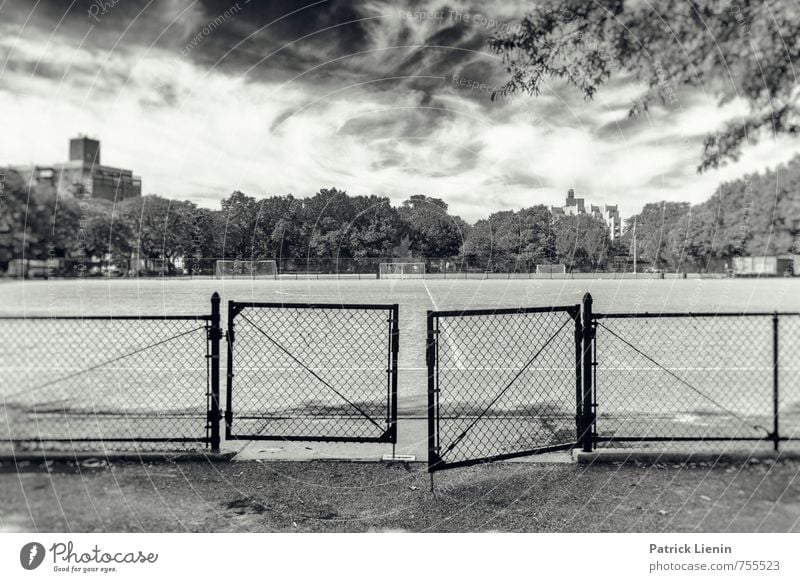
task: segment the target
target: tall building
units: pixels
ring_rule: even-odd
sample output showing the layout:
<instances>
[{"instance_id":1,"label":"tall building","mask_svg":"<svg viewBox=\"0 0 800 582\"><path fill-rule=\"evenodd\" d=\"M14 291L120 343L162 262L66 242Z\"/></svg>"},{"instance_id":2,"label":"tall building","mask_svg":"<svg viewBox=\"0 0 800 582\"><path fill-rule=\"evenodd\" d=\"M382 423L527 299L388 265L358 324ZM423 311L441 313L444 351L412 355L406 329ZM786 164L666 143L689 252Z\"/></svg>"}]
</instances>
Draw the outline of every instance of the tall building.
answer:
<instances>
[{"instance_id":1,"label":"tall building","mask_svg":"<svg viewBox=\"0 0 800 582\"><path fill-rule=\"evenodd\" d=\"M80 192L86 192L93 198L100 198L113 201L118 201L128 198L141 196L141 179L130 170L101 165L101 149L99 141L85 136L80 136L69 141L69 161L48 166L33 166L15 167L30 183L39 187L50 188L60 196L74 196Z\"/></svg>"},{"instance_id":2,"label":"tall building","mask_svg":"<svg viewBox=\"0 0 800 582\"><path fill-rule=\"evenodd\" d=\"M564 207L562 207L565 215L586 214L584 198L575 198L575 194L573 189L569 189L568 192L566 202Z\"/></svg>"},{"instance_id":3,"label":"tall building","mask_svg":"<svg viewBox=\"0 0 800 582\"><path fill-rule=\"evenodd\" d=\"M565 205L560 207L552 206L550 210L553 217L581 215L590 214L595 217L603 220L608 226L611 240L614 240L620 236L622 231L622 223L617 205L602 204L602 206L590 205L589 211L587 212L584 198L576 198L575 193L573 189L569 189L566 198Z\"/></svg>"}]
</instances>

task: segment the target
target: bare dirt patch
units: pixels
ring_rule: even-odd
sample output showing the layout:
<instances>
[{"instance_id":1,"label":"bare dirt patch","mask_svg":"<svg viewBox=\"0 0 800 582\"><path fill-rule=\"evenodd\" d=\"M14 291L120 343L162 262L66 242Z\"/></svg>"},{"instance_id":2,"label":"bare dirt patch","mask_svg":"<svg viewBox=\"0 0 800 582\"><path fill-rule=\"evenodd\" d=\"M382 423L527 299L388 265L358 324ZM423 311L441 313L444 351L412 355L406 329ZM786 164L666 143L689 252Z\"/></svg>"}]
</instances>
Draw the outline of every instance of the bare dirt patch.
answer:
<instances>
[{"instance_id":1,"label":"bare dirt patch","mask_svg":"<svg viewBox=\"0 0 800 582\"><path fill-rule=\"evenodd\" d=\"M87 467L64 463L46 465L36 462L20 468L5 462L0 468L0 531L227 531L286 532L397 531L523 531L532 532L589 531L741 531L800 532L800 463L793 461L715 465L698 463L687 465L596 465L505 463L447 471L435 475L435 492L431 494L429 477L422 464L393 464L329 462L198 462L142 464L126 463Z\"/></svg>"}]
</instances>

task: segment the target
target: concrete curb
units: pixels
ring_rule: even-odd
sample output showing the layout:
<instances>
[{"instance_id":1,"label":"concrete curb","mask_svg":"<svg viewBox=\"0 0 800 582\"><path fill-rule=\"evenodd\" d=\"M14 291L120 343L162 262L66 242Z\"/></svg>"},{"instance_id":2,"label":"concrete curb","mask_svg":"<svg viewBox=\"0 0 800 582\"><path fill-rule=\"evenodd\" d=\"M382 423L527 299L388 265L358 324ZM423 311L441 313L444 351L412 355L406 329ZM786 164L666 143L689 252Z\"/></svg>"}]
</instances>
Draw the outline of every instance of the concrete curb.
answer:
<instances>
[{"instance_id":1,"label":"concrete curb","mask_svg":"<svg viewBox=\"0 0 800 582\"><path fill-rule=\"evenodd\" d=\"M735 451L721 452L692 452L670 451L646 451L632 449L634 450L612 450L596 451L591 453L577 452L577 464L633 463L648 464L666 463L671 464L704 463L736 463L773 461L800 460L800 451L790 450L776 452L772 451L763 451L739 452Z\"/></svg>"},{"instance_id":2,"label":"concrete curb","mask_svg":"<svg viewBox=\"0 0 800 582\"><path fill-rule=\"evenodd\" d=\"M140 453L124 452L36 452L0 453L0 464L13 464L23 462L35 463L46 462L62 463L67 462L83 462L91 460L95 461L104 460L110 462L143 463L188 462L226 462L232 459L235 453L166 452L162 453L156 452L144 452Z\"/></svg>"}]
</instances>

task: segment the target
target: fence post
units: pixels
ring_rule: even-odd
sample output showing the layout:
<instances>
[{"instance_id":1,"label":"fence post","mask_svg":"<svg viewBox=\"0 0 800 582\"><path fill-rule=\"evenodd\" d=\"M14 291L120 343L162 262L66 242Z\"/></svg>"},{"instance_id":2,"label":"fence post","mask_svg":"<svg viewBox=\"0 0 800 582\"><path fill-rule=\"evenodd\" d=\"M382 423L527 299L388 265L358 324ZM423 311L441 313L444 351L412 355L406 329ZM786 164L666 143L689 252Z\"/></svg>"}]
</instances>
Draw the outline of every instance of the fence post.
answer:
<instances>
[{"instance_id":1,"label":"fence post","mask_svg":"<svg viewBox=\"0 0 800 582\"><path fill-rule=\"evenodd\" d=\"M227 341L227 348L226 353L227 357L226 376L226 404L225 415L226 439L230 439L232 431L232 387L234 374L233 373L233 353L235 308L234 301L228 301L227 329L226 337Z\"/></svg>"},{"instance_id":2,"label":"fence post","mask_svg":"<svg viewBox=\"0 0 800 582\"><path fill-rule=\"evenodd\" d=\"M773 409L774 413L773 422L773 435L774 450L779 451L779 342L779 317L777 311L773 315Z\"/></svg>"},{"instance_id":3,"label":"fence post","mask_svg":"<svg viewBox=\"0 0 800 582\"><path fill-rule=\"evenodd\" d=\"M578 306L577 313L575 317L575 362L576 384L576 413L575 417L576 425L576 441L579 445L582 441L583 427L582 403L583 385L583 330L580 306Z\"/></svg>"},{"instance_id":4,"label":"fence post","mask_svg":"<svg viewBox=\"0 0 800 582\"><path fill-rule=\"evenodd\" d=\"M209 414L209 419L211 426L210 446L213 452L218 452L220 448L220 419L221 419L220 408L220 341L222 337L222 332L220 324L220 297L218 293L214 292L211 298L211 326L209 332L209 337L211 344L211 398Z\"/></svg>"},{"instance_id":5,"label":"fence post","mask_svg":"<svg viewBox=\"0 0 800 582\"><path fill-rule=\"evenodd\" d=\"M391 310L391 397L390 405L391 411L390 419L391 434L393 450L392 452L394 458L398 435L397 426L397 412L398 396L397 392L398 384L398 365L399 343L399 304L394 304Z\"/></svg>"},{"instance_id":6,"label":"fence post","mask_svg":"<svg viewBox=\"0 0 800 582\"><path fill-rule=\"evenodd\" d=\"M593 433L594 412L592 404L592 380L593 376L592 361L592 343L594 339L592 320L592 308L593 300L591 294L587 292L584 296L582 304L583 330L583 383L581 437L582 450L587 453L593 450Z\"/></svg>"},{"instance_id":7,"label":"fence post","mask_svg":"<svg viewBox=\"0 0 800 582\"><path fill-rule=\"evenodd\" d=\"M427 369L427 385L428 425L428 471L432 472L434 468L439 462L438 452L436 449L436 436L435 432L436 422L435 392L436 388L435 378L436 356L436 340L434 328L434 313L428 310L427 315L426 361Z\"/></svg>"}]
</instances>

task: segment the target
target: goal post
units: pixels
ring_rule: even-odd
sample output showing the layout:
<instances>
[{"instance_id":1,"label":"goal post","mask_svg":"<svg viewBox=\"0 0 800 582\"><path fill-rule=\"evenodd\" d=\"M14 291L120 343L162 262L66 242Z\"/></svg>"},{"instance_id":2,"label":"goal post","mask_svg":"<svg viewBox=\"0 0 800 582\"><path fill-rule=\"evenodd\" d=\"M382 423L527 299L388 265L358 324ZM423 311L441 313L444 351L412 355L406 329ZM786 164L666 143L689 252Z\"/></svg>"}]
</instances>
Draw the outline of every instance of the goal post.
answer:
<instances>
[{"instance_id":1,"label":"goal post","mask_svg":"<svg viewBox=\"0 0 800 582\"><path fill-rule=\"evenodd\" d=\"M217 260L215 266L215 278L220 279L273 279L277 278L277 264L275 260Z\"/></svg>"},{"instance_id":2,"label":"goal post","mask_svg":"<svg viewBox=\"0 0 800 582\"><path fill-rule=\"evenodd\" d=\"M562 275L566 274L566 264L536 264L536 274L539 275Z\"/></svg>"},{"instance_id":3,"label":"goal post","mask_svg":"<svg viewBox=\"0 0 800 582\"><path fill-rule=\"evenodd\" d=\"M380 263L380 279L424 279L425 275L425 263L421 262L409 262L407 263Z\"/></svg>"}]
</instances>

